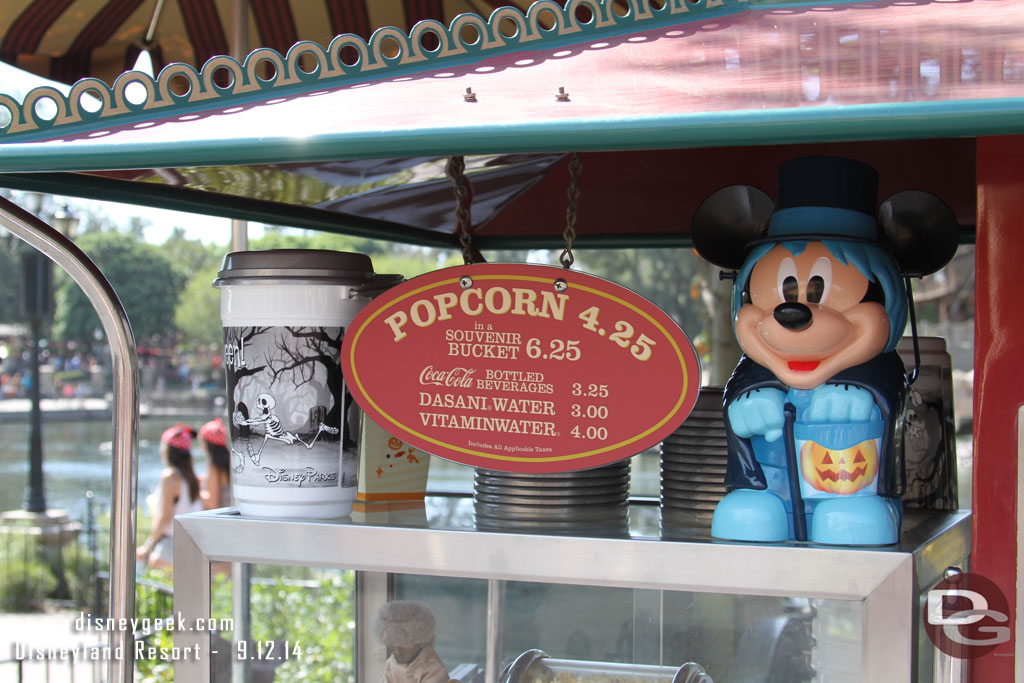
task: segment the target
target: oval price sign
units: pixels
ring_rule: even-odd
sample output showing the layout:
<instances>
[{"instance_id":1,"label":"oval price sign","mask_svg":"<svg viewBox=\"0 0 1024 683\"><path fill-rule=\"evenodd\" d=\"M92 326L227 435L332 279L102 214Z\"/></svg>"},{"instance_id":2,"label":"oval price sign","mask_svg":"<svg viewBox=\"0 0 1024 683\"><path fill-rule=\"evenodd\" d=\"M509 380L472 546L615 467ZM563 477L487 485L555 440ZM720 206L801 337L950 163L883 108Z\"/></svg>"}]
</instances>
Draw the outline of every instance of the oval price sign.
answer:
<instances>
[{"instance_id":1,"label":"oval price sign","mask_svg":"<svg viewBox=\"0 0 1024 683\"><path fill-rule=\"evenodd\" d=\"M629 289L590 275L556 267L520 264L476 264L439 270L407 281L385 292L357 315L343 341L342 364L347 386L362 409L384 429L426 452L467 465L510 472L546 473L593 468L634 455L661 441L685 419L696 401L700 383L698 360L686 335L667 314Z\"/></svg>"}]
</instances>

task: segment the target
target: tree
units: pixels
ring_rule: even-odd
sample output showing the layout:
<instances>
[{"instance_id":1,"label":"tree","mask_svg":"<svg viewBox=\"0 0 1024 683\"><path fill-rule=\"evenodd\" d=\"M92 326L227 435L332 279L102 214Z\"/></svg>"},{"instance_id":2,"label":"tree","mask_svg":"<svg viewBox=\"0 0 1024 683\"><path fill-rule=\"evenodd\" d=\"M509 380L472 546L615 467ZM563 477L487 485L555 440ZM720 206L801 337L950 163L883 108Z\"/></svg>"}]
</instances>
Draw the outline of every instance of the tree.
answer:
<instances>
[{"instance_id":1,"label":"tree","mask_svg":"<svg viewBox=\"0 0 1024 683\"><path fill-rule=\"evenodd\" d=\"M25 320L21 315L20 302L22 284L21 263L21 253L35 249L5 230L0 233L0 272L4 286L0 288L0 322L9 323ZM57 198L48 195L0 189L0 195L44 220L53 225L53 217L60 207ZM61 269L54 267L55 272Z\"/></svg>"},{"instance_id":2,"label":"tree","mask_svg":"<svg viewBox=\"0 0 1024 683\"><path fill-rule=\"evenodd\" d=\"M710 384L722 385L728 377L741 354L732 331L729 297L730 283L717 281L718 269L703 261L690 249L583 249L575 248L573 268L613 281L634 291L651 301L675 320L693 343L707 370ZM529 261L557 264L560 249L547 252L498 252L489 256L496 261Z\"/></svg>"},{"instance_id":3,"label":"tree","mask_svg":"<svg viewBox=\"0 0 1024 683\"><path fill-rule=\"evenodd\" d=\"M220 268L219 264L209 265L194 274L183 289L174 312L175 325L184 339L191 343L202 344L218 344L223 341L219 290L213 287L213 282Z\"/></svg>"},{"instance_id":4,"label":"tree","mask_svg":"<svg viewBox=\"0 0 1024 683\"><path fill-rule=\"evenodd\" d=\"M119 230L116 222L104 213L95 211L89 211L82 214L80 223L77 229L78 235L106 232Z\"/></svg>"},{"instance_id":5,"label":"tree","mask_svg":"<svg viewBox=\"0 0 1024 683\"><path fill-rule=\"evenodd\" d=\"M576 260L574 267L618 283L640 294L654 303L679 323L691 339L697 336L703 328L701 317L701 307L693 290L698 274L696 257L690 249L598 249L585 250L575 249L574 253Z\"/></svg>"},{"instance_id":6,"label":"tree","mask_svg":"<svg viewBox=\"0 0 1024 683\"><path fill-rule=\"evenodd\" d=\"M224 246L213 244L205 244L199 239L188 239L183 228L175 227L170 235L161 246L162 251L185 275L188 280L194 277L201 271L207 272L213 269L218 270L226 250Z\"/></svg>"},{"instance_id":7,"label":"tree","mask_svg":"<svg viewBox=\"0 0 1024 683\"><path fill-rule=\"evenodd\" d=\"M5 286L0 288L0 323L11 323L21 320L20 311L20 288L21 277L20 250L23 243L12 235L8 234L0 238L0 273L4 273Z\"/></svg>"},{"instance_id":8,"label":"tree","mask_svg":"<svg viewBox=\"0 0 1024 683\"><path fill-rule=\"evenodd\" d=\"M175 324L183 339L190 343L208 344L223 342L220 312L220 293L212 284L220 269L225 248L217 245L204 245L197 240L186 240L182 229L177 229L160 249L177 264L190 267L189 278L181 293L174 315ZM371 254L375 271L379 273L399 273L408 278L446 266L461 262L454 252L446 253L431 249L390 244L379 241L341 235L301 233L279 230L270 230L262 237L251 242L250 248L255 250L276 249L321 249Z\"/></svg>"},{"instance_id":9,"label":"tree","mask_svg":"<svg viewBox=\"0 0 1024 683\"><path fill-rule=\"evenodd\" d=\"M199 240L186 239L184 228L176 227L161 247L162 252L185 274L186 282L175 308L174 317L175 325L187 344L220 344L223 340L220 313L219 291L212 286L221 265L226 247L214 244L204 244Z\"/></svg>"},{"instance_id":10,"label":"tree","mask_svg":"<svg viewBox=\"0 0 1024 683\"><path fill-rule=\"evenodd\" d=\"M112 285L126 311L137 339L174 333L174 309L185 281L181 270L175 267L157 246L141 242L133 236L116 232L97 232L84 235L77 241L78 245L98 266ZM99 319L87 297L68 276L61 274L56 292L57 296L53 335L60 341L73 341L87 345L94 343L94 331L101 329Z\"/></svg>"},{"instance_id":11,"label":"tree","mask_svg":"<svg viewBox=\"0 0 1024 683\"><path fill-rule=\"evenodd\" d=\"M462 263L461 255L455 250L444 250L408 245L397 244L381 240L329 233L294 232L275 229L266 232L263 237L252 241L250 249L317 249L361 253L372 257L374 272L381 274L400 274L408 278L441 268Z\"/></svg>"}]
</instances>

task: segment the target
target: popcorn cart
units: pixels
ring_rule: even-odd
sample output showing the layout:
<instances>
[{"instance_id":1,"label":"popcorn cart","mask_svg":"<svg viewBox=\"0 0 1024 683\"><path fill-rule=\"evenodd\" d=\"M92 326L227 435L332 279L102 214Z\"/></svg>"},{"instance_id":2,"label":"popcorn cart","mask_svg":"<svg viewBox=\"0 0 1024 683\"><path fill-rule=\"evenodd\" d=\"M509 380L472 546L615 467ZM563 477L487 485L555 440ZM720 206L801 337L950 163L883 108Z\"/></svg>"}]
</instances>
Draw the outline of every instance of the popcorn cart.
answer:
<instances>
[{"instance_id":1,"label":"popcorn cart","mask_svg":"<svg viewBox=\"0 0 1024 683\"><path fill-rule=\"evenodd\" d=\"M357 572L355 677L380 681L388 654L372 635L373 616L392 599L429 601L437 621L434 647L455 680L1004 681L1024 670L1019 574L1022 515L1021 334L1019 265L1024 245L1017 223L1024 208L1024 8L1022 2L690 0L541 0L530 6L417 23L408 31L380 27L368 40L341 34L327 45L300 41L285 52L259 48L242 60L216 55L199 68L171 63L155 77L127 71L112 83L82 79L65 95L50 87L36 88L21 101L0 94L11 120L0 132L0 187L144 205L462 250L469 264L480 250L552 248L598 248L689 246L689 224L701 201L719 188L744 182L771 194L780 162L799 156L839 156L875 167L882 197L910 187L940 196L956 218L961 243L976 244L973 507L959 511L953 503L906 510L898 544L858 549L793 541L763 544L714 540L700 514L688 526L662 501L627 500L624 522L612 527L478 524L470 500L426 508L422 517L299 521L245 517L230 509L191 514L175 521L175 610L190 619L209 615L211 562L331 566ZM6 201L0 223L65 267L102 308L117 367L111 617L133 613L135 434L139 395L131 329L102 275L69 241ZM967 571L989 579L1006 599L1006 610L988 604L989 625L1004 627L978 656L952 655L927 637L929 590ZM176 661L176 681L211 681L211 659ZM209 647L209 632L176 632L175 645ZM111 665L112 678L131 680L131 656ZM485 470L483 486L508 484Z\"/></svg>"}]
</instances>

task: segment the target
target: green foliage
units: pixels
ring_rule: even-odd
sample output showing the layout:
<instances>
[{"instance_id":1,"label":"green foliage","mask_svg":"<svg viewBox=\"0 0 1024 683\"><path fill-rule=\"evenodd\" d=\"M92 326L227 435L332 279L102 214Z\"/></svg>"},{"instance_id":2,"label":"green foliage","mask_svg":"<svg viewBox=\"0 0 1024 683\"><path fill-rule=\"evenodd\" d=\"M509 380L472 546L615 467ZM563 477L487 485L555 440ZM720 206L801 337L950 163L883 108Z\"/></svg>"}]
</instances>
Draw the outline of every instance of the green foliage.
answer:
<instances>
[{"instance_id":1,"label":"green foliage","mask_svg":"<svg viewBox=\"0 0 1024 683\"><path fill-rule=\"evenodd\" d=\"M173 673L174 663L172 659L152 658L137 658L135 664L135 680L144 683L173 683L174 679ZM156 648L167 648L170 653L173 643L173 634L167 630L155 632L147 641L147 645Z\"/></svg>"},{"instance_id":2,"label":"green foliage","mask_svg":"<svg viewBox=\"0 0 1024 683\"><path fill-rule=\"evenodd\" d=\"M315 233L278 230L269 230L260 238L250 243L250 249L318 249L362 253L371 256L375 273L388 274L400 274L408 278L441 268L461 264L462 260L459 252L396 244L379 240L328 233Z\"/></svg>"},{"instance_id":3,"label":"green foliage","mask_svg":"<svg viewBox=\"0 0 1024 683\"><path fill-rule=\"evenodd\" d=\"M310 232L297 232L278 229L267 229L261 237L250 241L248 247L251 250L290 249L300 249L321 248L312 246L313 236ZM352 251L346 248L342 251Z\"/></svg>"},{"instance_id":4,"label":"green foliage","mask_svg":"<svg viewBox=\"0 0 1024 683\"><path fill-rule=\"evenodd\" d=\"M552 265L556 266L561 265L558 260L561 250L489 250L483 254L488 263L527 263L545 265Z\"/></svg>"},{"instance_id":5,"label":"green foliage","mask_svg":"<svg viewBox=\"0 0 1024 683\"><path fill-rule=\"evenodd\" d=\"M118 231L118 226L115 221L105 214L101 212L88 212L81 216L80 222L77 228L77 232L79 236L95 233L106 232L113 232ZM129 234L134 234L138 240L138 233L130 227L125 231ZM133 221L134 226L138 221Z\"/></svg>"},{"instance_id":6,"label":"green foliage","mask_svg":"<svg viewBox=\"0 0 1024 683\"><path fill-rule=\"evenodd\" d=\"M253 586L252 599L253 622L252 637L256 641L286 640L292 645L298 644L302 651L292 656L277 669L274 683L324 683L354 679L354 580L351 572L329 574L322 577L317 588L289 585L281 577L268 585Z\"/></svg>"},{"instance_id":7,"label":"green foliage","mask_svg":"<svg viewBox=\"0 0 1024 683\"><path fill-rule=\"evenodd\" d=\"M175 325L189 344L216 344L223 341L222 325L220 315L220 297L219 290L215 289L212 284L220 268L219 262L201 269L189 280L181 293L174 313Z\"/></svg>"},{"instance_id":8,"label":"green foliage","mask_svg":"<svg viewBox=\"0 0 1024 683\"><path fill-rule=\"evenodd\" d=\"M20 255L21 241L6 233L0 240L0 273L4 273L4 286L0 288L0 323L10 323L20 320L20 290L21 276Z\"/></svg>"},{"instance_id":9,"label":"green foliage","mask_svg":"<svg viewBox=\"0 0 1024 683\"><path fill-rule=\"evenodd\" d=\"M46 538L19 526L4 527L0 537L0 609L8 611L37 611L46 608L48 602L57 601L62 604L75 603L82 605L105 604L105 597L96 598L97 591L102 591L104 582L96 580L97 573L108 569L108 556L106 545L108 524L100 523L97 541L99 545L95 557L90 554L88 533L65 529L59 532L63 537L63 543L59 543L57 532Z\"/></svg>"},{"instance_id":10,"label":"green foliage","mask_svg":"<svg viewBox=\"0 0 1024 683\"><path fill-rule=\"evenodd\" d=\"M59 383L64 382L72 382L88 381L91 377L90 371L85 370L67 370L54 373L54 380Z\"/></svg>"},{"instance_id":11,"label":"green foliage","mask_svg":"<svg viewBox=\"0 0 1024 683\"><path fill-rule=\"evenodd\" d=\"M200 272L206 272L219 266L226 248L213 244L204 244L200 239L190 240L185 237L185 230L177 226L159 249L181 270L187 278L193 278Z\"/></svg>"},{"instance_id":12,"label":"green foliage","mask_svg":"<svg viewBox=\"0 0 1024 683\"><path fill-rule=\"evenodd\" d=\"M138 619L162 619L173 616L172 600L170 593L172 586L172 577L169 569L146 570L145 575L137 580L135 614ZM142 657L136 660L136 681L172 683L174 662L167 659ZM147 645L156 648L173 648L173 634L166 630L156 632L146 640Z\"/></svg>"},{"instance_id":13,"label":"green foliage","mask_svg":"<svg viewBox=\"0 0 1024 683\"><path fill-rule=\"evenodd\" d=\"M357 252L367 254L374 258L378 255L390 253L403 247L385 241L362 237L322 232L310 233L309 248L342 251Z\"/></svg>"},{"instance_id":14,"label":"green foliage","mask_svg":"<svg viewBox=\"0 0 1024 683\"><path fill-rule=\"evenodd\" d=\"M387 253L373 256L374 269L376 273L385 274L401 274L407 279L438 269L459 265L463 264L463 259L456 252L440 252L433 250L402 251L397 249L392 253Z\"/></svg>"},{"instance_id":15,"label":"green foliage","mask_svg":"<svg viewBox=\"0 0 1024 683\"><path fill-rule=\"evenodd\" d=\"M613 281L638 293L654 303L676 320L691 339L697 336L702 329L703 308L691 287L698 276L697 257L691 249L675 248L659 249L641 249L573 250L576 261L574 268Z\"/></svg>"},{"instance_id":16,"label":"green foliage","mask_svg":"<svg viewBox=\"0 0 1024 683\"><path fill-rule=\"evenodd\" d=\"M58 579L35 536L8 530L4 536L4 545L0 549L0 592L3 608L8 611L27 611L40 609L45 599L53 597L58 585Z\"/></svg>"},{"instance_id":17,"label":"green foliage","mask_svg":"<svg viewBox=\"0 0 1024 683\"><path fill-rule=\"evenodd\" d=\"M166 335L174 332L174 308L184 283L183 269L177 267L167 258L159 247L141 242L133 236L114 232L97 232L82 236L77 244L94 260L113 287L126 311L136 337L140 339L157 335ZM94 341L93 332L101 327L98 317L84 293L68 276L59 277L53 333L58 340L90 344Z\"/></svg>"},{"instance_id":18,"label":"green foliage","mask_svg":"<svg viewBox=\"0 0 1024 683\"><path fill-rule=\"evenodd\" d=\"M321 571L304 568L254 567L254 572L263 578L254 580L251 586L251 641L262 643L276 641L273 656L285 657L284 640L288 643L287 659L276 660L275 683L334 683L338 681L354 681L354 576L352 572ZM220 620L231 617L231 578L223 574L215 575L211 593L211 617ZM138 680L159 683L173 681L173 663L156 659L142 659L137 662ZM227 668L239 652L230 632L218 634L216 668L219 672ZM164 631L153 635L148 642L153 647L173 648L173 633ZM315 581L296 581L301 576L318 576ZM254 644L246 653L254 656L258 651ZM253 661L253 668L272 665ZM148 572L147 577L167 576ZM137 614L144 615L143 611L137 604ZM277 575L268 580L265 574Z\"/></svg>"},{"instance_id":19,"label":"green foliage","mask_svg":"<svg viewBox=\"0 0 1024 683\"><path fill-rule=\"evenodd\" d=\"M220 343L223 339L221 330L219 292L212 286L225 252L225 248L214 244L203 244L201 240L190 240L186 238L184 228L176 228L161 247L162 252L170 259L183 274L186 283L182 289L174 309L174 325L188 346Z\"/></svg>"}]
</instances>

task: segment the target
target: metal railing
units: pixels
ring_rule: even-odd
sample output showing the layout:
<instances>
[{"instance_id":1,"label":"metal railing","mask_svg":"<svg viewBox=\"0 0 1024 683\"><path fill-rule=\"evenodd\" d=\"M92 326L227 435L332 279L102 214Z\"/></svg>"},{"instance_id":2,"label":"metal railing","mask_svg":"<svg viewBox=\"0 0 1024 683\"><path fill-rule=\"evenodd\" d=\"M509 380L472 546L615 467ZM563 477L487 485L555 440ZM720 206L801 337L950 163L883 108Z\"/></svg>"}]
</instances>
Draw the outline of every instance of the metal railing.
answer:
<instances>
[{"instance_id":1,"label":"metal railing","mask_svg":"<svg viewBox=\"0 0 1024 683\"><path fill-rule=\"evenodd\" d=\"M111 680L107 675L103 665L115 657L109 654L109 645L99 642L68 648L35 649L31 652L12 652L10 657L0 659L0 680L12 680L21 683L52 683L75 682L106 683ZM166 623L172 620L173 590L169 584L145 578L136 578L136 604L139 610L136 616L140 621L151 621L160 620ZM132 633L130 644L134 653L137 642L147 642L160 631L149 629ZM109 578L109 572L99 571L96 575L97 584L103 593ZM103 618L102 613L82 613L78 618L87 624L93 616ZM102 632L96 631L98 641Z\"/></svg>"},{"instance_id":2,"label":"metal railing","mask_svg":"<svg viewBox=\"0 0 1024 683\"><path fill-rule=\"evenodd\" d=\"M87 492L85 520L81 521L68 518L48 525L0 525L0 611L17 611L60 608L90 608L95 613L101 612L105 596L99 573L106 568L99 554L99 529L94 499L91 492Z\"/></svg>"}]
</instances>

